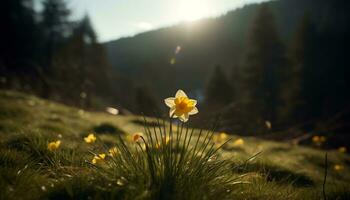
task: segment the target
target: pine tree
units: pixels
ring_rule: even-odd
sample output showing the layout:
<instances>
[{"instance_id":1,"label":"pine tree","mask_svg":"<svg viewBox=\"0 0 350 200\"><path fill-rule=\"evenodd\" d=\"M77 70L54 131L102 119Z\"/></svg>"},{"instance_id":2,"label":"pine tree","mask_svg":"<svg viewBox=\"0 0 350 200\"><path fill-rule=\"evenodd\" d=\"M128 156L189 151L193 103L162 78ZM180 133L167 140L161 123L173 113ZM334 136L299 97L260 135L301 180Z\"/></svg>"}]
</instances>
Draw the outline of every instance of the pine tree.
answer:
<instances>
[{"instance_id":1,"label":"pine tree","mask_svg":"<svg viewBox=\"0 0 350 200\"><path fill-rule=\"evenodd\" d=\"M110 69L107 60L103 46L98 43L96 34L88 16L86 15L82 20L77 23L73 29L72 34L66 41L64 45L54 57L54 67L58 91L69 99L74 101L70 103L75 103L80 102L79 105L85 107L91 106L92 97L104 95L105 97L110 95L109 83L110 79L107 74L108 74ZM68 91L67 88L71 88Z\"/></svg>"},{"instance_id":2,"label":"pine tree","mask_svg":"<svg viewBox=\"0 0 350 200\"><path fill-rule=\"evenodd\" d=\"M39 31L36 19L36 12L35 12L32 0L4 0L1 2L0 13L0 62L0 76L9 79L7 82L9 87L11 87L9 82L16 81L20 81L22 85L30 84L32 86L34 77L36 72L35 67L38 63L38 49Z\"/></svg>"},{"instance_id":3,"label":"pine tree","mask_svg":"<svg viewBox=\"0 0 350 200\"><path fill-rule=\"evenodd\" d=\"M221 108L227 105L233 101L234 99L234 92L233 88L230 84L223 71L222 71L220 66L216 66L212 75L211 79L210 79L206 89L205 104L208 109L212 109Z\"/></svg>"},{"instance_id":4,"label":"pine tree","mask_svg":"<svg viewBox=\"0 0 350 200\"><path fill-rule=\"evenodd\" d=\"M274 121L276 118L276 108L279 102L278 97L280 80L279 74L285 63L285 58L284 47L280 40L275 24L273 15L266 4L263 4L259 9L251 28L248 40L248 49L245 62L245 76L244 80L247 93L248 103L251 110L254 110L257 122L262 123L265 121Z\"/></svg>"},{"instance_id":5,"label":"pine tree","mask_svg":"<svg viewBox=\"0 0 350 200\"><path fill-rule=\"evenodd\" d=\"M303 97L302 93L303 81L303 72L305 71L306 63L307 56L309 56L307 52L309 48L307 46L308 42L311 38L310 37L311 28L312 26L310 22L309 16L305 14L301 20L299 24L292 40L290 44L288 51L288 60L289 62L287 66L284 70L282 75L284 80L282 85L281 96L282 104L280 108L279 113L280 119L286 122L292 122L300 121L303 117L303 108L305 103Z\"/></svg>"},{"instance_id":6,"label":"pine tree","mask_svg":"<svg viewBox=\"0 0 350 200\"><path fill-rule=\"evenodd\" d=\"M65 0L43 0L43 6L41 26L44 31L45 44L44 45L45 52L46 54L44 63L46 66L46 71L48 71L52 63L54 55L58 50L60 46L64 42L65 36L69 35L70 30L69 21L70 10L67 7Z\"/></svg>"}]
</instances>

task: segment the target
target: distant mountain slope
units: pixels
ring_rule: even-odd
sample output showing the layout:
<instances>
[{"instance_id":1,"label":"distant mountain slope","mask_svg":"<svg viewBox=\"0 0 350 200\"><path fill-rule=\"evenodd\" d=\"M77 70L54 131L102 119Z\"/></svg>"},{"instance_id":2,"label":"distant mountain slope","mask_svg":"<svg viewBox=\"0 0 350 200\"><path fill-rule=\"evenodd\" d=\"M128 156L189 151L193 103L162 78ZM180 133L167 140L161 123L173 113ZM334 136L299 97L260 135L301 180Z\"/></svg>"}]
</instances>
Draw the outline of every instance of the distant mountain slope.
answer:
<instances>
[{"instance_id":1,"label":"distant mountain slope","mask_svg":"<svg viewBox=\"0 0 350 200\"><path fill-rule=\"evenodd\" d=\"M135 77L139 80L146 81L153 88L157 89L158 95L163 96L164 92L172 91L176 88L182 87L193 93L202 89L214 65L219 64L223 66L228 73L229 77L233 67L240 64L244 55L247 35L250 26L259 4L252 4L229 12L221 17L200 20L189 24L184 23L174 26L160 29L140 34L133 37L119 39L105 43L110 63L113 67L123 74L131 78ZM294 32L296 26L304 14L308 13L319 29L342 29L342 25L346 24L346 20L341 17L341 13L335 9L350 4L343 0L334 1L326 0L278 0L276 1L266 2L274 13L278 30L286 43ZM178 45L181 46L181 52L175 56L174 51ZM169 63L174 56L177 62L173 65ZM340 17L335 17L335 12ZM167 80L166 85L164 85L164 80Z\"/></svg>"}]
</instances>

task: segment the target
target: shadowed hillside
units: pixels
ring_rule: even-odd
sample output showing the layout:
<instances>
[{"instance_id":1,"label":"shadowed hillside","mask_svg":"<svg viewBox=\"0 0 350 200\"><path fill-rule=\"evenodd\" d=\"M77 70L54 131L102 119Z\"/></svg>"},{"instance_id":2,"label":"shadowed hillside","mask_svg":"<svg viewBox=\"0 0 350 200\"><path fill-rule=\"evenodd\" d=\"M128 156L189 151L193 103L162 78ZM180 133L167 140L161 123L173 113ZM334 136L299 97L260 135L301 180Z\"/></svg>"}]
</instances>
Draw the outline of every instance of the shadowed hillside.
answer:
<instances>
[{"instance_id":1,"label":"shadowed hillside","mask_svg":"<svg viewBox=\"0 0 350 200\"><path fill-rule=\"evenodd\" d=\"M195 95L202 91L214 66L218 64L223 66L226 72L230 75L234 69L241 66L246 52L248 35L249 29L255 16L260 4L252 4L227 13L219 17L211 19L205 19L189 23L182 23L178 25L144 33L131 37L116 40L105 43L107 50L109 60L114 69L126 76L138 78L139 80L147 82L151 87L157 90L157 94L163 97L167 93L176 89L176 87L181 87L191 91ZM278 0L262 4L268 4L273 13L276 20L276 27L284 42L288 43L294 33L299 22L305 14L309 15L316 28L322 32L337 30L337 34L343 35L348 28L346 21L345 9L349 4L345 1L309 0L311 1L295 0ZM181 47L180 53L176 56L174 52L177 46ZM171 64L172 58L176 58L176 62ZM160 72L163 76L158 76Z\"/></svg>"}]
</instances>

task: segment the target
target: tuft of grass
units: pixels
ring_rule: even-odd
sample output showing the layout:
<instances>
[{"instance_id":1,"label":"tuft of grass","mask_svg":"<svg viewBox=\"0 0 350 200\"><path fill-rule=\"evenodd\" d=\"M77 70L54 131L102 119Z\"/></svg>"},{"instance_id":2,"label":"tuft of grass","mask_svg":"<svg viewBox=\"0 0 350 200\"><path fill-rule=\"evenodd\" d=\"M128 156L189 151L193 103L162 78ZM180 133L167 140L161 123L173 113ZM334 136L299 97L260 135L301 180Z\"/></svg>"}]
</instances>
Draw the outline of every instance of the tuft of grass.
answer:
<instances>
[{"instance_id":1,"label":"tuft of grass","mask_svg":"<svg viewBox=\"0 0 350 200\"><path fill-rule=\"evenodd\" d=\"M219 155L217 153L221 147L216 146L212 139L214 132L212 131L200 130L196 138L194 135L195 129L192 129L179 123L174 128L172 121L168 123L158 121L158 125L152 127L145 125L145 136L141 136L141 139L132 145L127 144L120 136L116 145L119 154L110 157L106 161L106 166L96 166L97 172L110 181L124 185L129 185L128 188L137 188L137 190L129 193L135 194L135 198L142 196L149 199L228 199L236 184L243 183L239 181L240 176L233 174L231 169L232 163L226 160L218 159ZM144 123L147 124L146 118Z\"/></svg>"}]
</instances>

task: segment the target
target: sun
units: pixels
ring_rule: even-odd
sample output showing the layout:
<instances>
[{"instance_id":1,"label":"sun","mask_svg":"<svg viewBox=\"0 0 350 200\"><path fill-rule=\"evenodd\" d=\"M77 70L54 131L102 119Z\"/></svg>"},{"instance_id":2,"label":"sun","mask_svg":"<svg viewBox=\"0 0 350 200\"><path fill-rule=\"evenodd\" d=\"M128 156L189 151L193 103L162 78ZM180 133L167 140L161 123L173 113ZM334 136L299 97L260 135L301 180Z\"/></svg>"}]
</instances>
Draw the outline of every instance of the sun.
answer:
<instances>
[{"instance_id":1,"label":"sun","mask_svg":"<svg viewBox=\"0 0 350 200\"><path fill-rule=\"evenodd\" d=\"M180 19L185 21L189 21L189 22L197 20L206 16L210 15L210 10L208 5L205 0L184 0L186 1L181 1L180 4L179 11Z\"/></svg>"}]
</instances>

